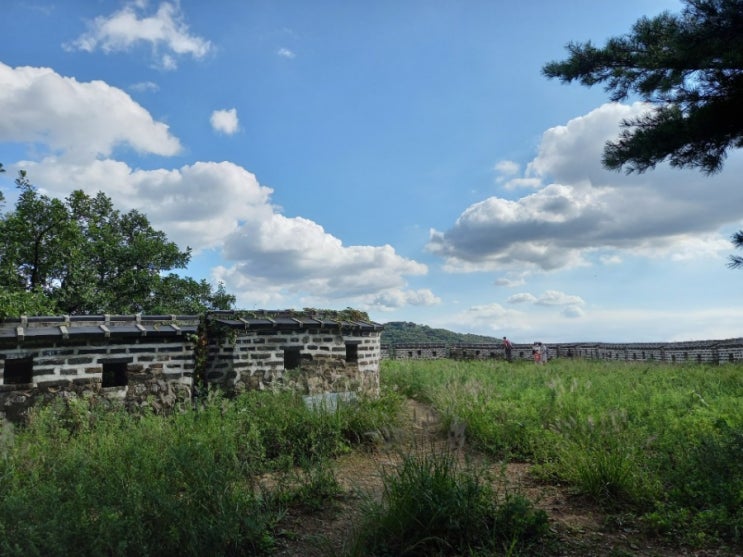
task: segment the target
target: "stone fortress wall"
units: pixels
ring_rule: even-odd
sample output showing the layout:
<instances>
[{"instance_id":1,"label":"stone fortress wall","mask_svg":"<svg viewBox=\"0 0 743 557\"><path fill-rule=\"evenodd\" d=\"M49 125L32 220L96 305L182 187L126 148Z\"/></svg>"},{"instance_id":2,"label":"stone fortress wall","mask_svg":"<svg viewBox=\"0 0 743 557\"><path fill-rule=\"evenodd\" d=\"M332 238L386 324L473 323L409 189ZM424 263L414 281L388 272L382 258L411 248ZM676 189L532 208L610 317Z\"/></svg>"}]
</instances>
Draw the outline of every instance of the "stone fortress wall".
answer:
<instances>
[{"instance_id":1,"label":"stone fortress wall","mask_svg":"<svg viewBox=\"0 0 743 557\"><path fill-rule=\"evenodd\" d=\"M263 316L259 313L248 319L226 312L212 314L212 324L221 330L221 334L210 335L206 371L206 381L224 386L237 392L271 389L278 386L308 395L351 392L379 395L379 367L381 359L381 325L364 321L343 321L331 318L285 314Z\"/></svg>"},{"instance_id":2,"label":"stone fortress wall","mask_svg":"<svg viewBox=\"0 0 743 557\"><path fill-rule=\"evenodd\" d=\"M652 343L561 343L548 345L548 355L550 359L557 357L623 361L681 363L698 363L721 364L743 362L743 337L734 339L680 342ZM506 359L502 343L456 344L448 345L439 343L425 344L382 344L382 359L432 359L445 358L471 360ZM513 360L532 360L532 345L514 343L512 353Z\"/></svg>"},{"instance_id":3,"label":"stone fortress wall","mask_svg":"<svg viewBox=\"0 0 743 557\"><path fill-rule=\"evenodd\" d=\"M56 398L95 397L107 402L118 401L130 409L147 405L157 411L173 407L177 401L190 399L194 365L193 353L188 337L196 332L200 316L101 316L59 316L25 317L15 320L5 320L0 327L0 412L13 421L19 420L31 406L41 401L48 402Z\"/></svg>"},{"instance_id":4,"label":"stone fortress wall","mask_svg":"<svg viewBox=\"0 0 743 557\"><path fill-rule=\"evenodd\" d=\"M384 359L411 360L453 359L474 360L505 359L502 343L460 344L429 343L382 345L383 326L351 314L319 315L303 312L262 310L251 312L211 312L205 315L116 316L106 315L24 317L0 321L0 416L21 420L31 405L60 398L93 397L107 403L118 402L131 409L146 408L162 413L190 401L197 387L215 384L231 394L253 389L264 390L289 389L311 398L327 395L378 394L380 362ZM721 340L661 343L563 343L549 345L549 358L579 358L616 361L725 364L743 361L743 338ZM532 344L514 344L512 355L515 360L532 360Z\"/></svg>"},{"instance_id":5,"label":"stone fortress wall","mask_svg":"<svg viewBox=\"0 0 743 557\"><path fill-rule=\"evenodd\" d=\"M359 393L379 394L380 341L382 325L341 314L316 315L290 311L212 312L205 315L99 315L22 317L0 321L0 417L21 421L31 406L57 399L92 398L105 404L120 403L132 410L147 408L157 412L166 412L190 401L199 387L215 385L232 394L249 389L287 389L309 396L337 393L343 396Z\"/></svg>"}]
</instances>

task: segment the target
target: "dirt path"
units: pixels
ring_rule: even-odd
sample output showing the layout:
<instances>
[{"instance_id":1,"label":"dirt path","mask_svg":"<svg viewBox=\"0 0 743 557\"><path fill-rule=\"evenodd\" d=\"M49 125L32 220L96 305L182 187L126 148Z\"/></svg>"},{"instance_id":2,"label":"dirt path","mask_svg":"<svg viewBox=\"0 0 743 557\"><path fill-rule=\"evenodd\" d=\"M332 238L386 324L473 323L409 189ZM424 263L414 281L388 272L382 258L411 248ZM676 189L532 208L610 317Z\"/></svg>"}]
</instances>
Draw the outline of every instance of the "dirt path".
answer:
<instances>
[{"instance_id":1,"label":"dirt path","mask_svg":"<svg viewBox=\"0 0 743 557\"><path fill-rule=\"evenodd\" d=\"M398 463L402 455L415 451L430 451L446 448L457 450L461 458L480 463L486 462L481 456L468 448L462 432L443 433L438 416L427 406L412 400L407 402L405 423L391 438L372 450L358 450L335 461L336 477L343 491L342 495L321 511L304 512L292 508L282 525L286 534L279 541L278 556L342 557L344 545L359 514L362 499L370 495L380 496L382 488L381 471ZM517 489L536 505L548 512L551 528L558 541L559 550L551 555L586 557L627 557L631 556L654 557L743 557L740 553L718 550L686 551L661 545L658 540L646 539L635 527L610 519L596 506L572 495L567 487L540 483L530 475L530 465L522 463L510 463L506 465L491 464L494 475L513 489Z\"/></svg>"}]
</instances>

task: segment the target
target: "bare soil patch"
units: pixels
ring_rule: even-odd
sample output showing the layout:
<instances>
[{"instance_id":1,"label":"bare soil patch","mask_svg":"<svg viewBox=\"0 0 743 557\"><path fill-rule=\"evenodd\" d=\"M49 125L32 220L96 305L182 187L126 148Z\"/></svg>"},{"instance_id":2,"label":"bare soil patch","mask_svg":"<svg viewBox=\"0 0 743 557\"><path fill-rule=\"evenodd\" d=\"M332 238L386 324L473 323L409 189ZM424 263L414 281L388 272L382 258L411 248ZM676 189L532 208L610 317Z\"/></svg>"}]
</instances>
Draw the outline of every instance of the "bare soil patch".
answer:
<instances>
[{"instance_id":1,"label":"bare soil patch","mask_svg":"<svg viewBox=\"0 0 743 557\"><path fill-rule=\"evenodd\" d=\"M382 470L396 465L403 455L421 451L432 451L450 448L457 451L460 458L476 463L488 462L482 456L468 447L460 432L443 433L439 417L429 406L409 399L406 404L403 426L382 443L371 449L361 449L335 460L336 477L342 488L342 494L321 511L291 508L282 523L283 533L276 556L341 557L365 497L380 497L382 492ZM672 547L660 540L643 535L637 526L608 515L593 503L575 495L566 486L545 484L530 474L531 465L524 463L490 464L493 475L509 489L517 490L547 512L555 539L554 547L538 554L544 555L587 557L678 557L743 557L743 551L726 548L700 550Z\"/></svg>"}]
</instances>

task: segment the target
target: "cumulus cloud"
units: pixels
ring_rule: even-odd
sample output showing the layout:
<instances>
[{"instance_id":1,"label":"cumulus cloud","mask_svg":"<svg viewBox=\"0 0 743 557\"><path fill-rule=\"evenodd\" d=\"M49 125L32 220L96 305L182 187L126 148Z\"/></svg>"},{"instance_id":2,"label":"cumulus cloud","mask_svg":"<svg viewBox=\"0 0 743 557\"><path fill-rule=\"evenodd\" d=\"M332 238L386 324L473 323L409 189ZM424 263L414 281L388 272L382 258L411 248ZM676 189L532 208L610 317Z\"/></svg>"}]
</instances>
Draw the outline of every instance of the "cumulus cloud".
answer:
<instances>
[{"instance_id":1,"label":"cumulus cloud","mask_svg":"<svg viewBox=\"0 0 743 557\"><path fill-rule=\"evenodd\" d=\"M604 142L617 136L621 120L631 119L647 109L641 102L631 105L611 103L544 133L536 157L528 164L523 176L508 183L538 184L537 190L514 201L493 196L467 207L448 231L431 230L427 250L445 259L445 270L452 272L497 271L547 271L587 264L586 254L601 249L657 257L694 257L714 250L729 249L729 241L717 232L723 225L739 220L739 207L743 205L743 190L739 189L737 177L743 169L743 157L740 152L731 152L724 172L711 178L689 170L682 171L663 164L651 173L626 175L605 170L600 164Z\"/></svg>"},{"instance_id":2,"label":"cumulus cloud","mask_svg":"<svg viewBox=\"0 0 743 557\"><path fill-rule=\"evenodd\" d=\"M507 300L508 303L512 304L535 303L537 299L535 296L529 293L518 293L509 297Z\"/></svg>"},{"instance_id":3,"label":"cumulus cloud","mask_svg":"<svg viewBox=\"0 0 743 557\"><path fill-rule=\"evenodd\" d=\"M425 265L401 256L390 246L343 245L341 240L326 232L322 226L306 218L284 216L271 202L272 189L261 185L252 173L230 162L199 162L171 170L133 170L124 163L110 160L90 162L86 165L75 165L47 160L41 163L24 162L34 181L56 195L66 195L70 188L80 188L92 194L100 189L112 197L117 208L143 210L154 225L183 247L188 245L198 251L209 248L218 249L227 263L215 270L215 280L222 280L231 292L237 293L242 304L274 305L288 299L303 299L308 307L330 302L383 310L409 305L431 305L441 301L429 290L408 290L406 277L428 273Z\"/></svg>"},{"instance_id":4,"label":"cumulus cloud","mask_svg":"<svg viewBox=\"0 0 743 557\"><path fill-rule=\"evenodd\" d=\"M287 48L283 48L278 49L277 53L279 57L285 58L287 59L291 59L295 58L296 54L291 50Z\"/></svg>"},{"instance_id":5,"label":"cumulus cloud","mask_svg":"<svg viewBox=\"0 0 743 557\"><path fill-rule=\"evenodd\" d=\"M529 317L525 312L506 308L497 303L491 303L472 306L457 314L435 324L452 330L476 332L489 331L496 334L505 334L505 330L509 336L513 330L525 331L530 330Z\"/></svg>"},{"instance_id":6,"label":"cumulus cloud","mask_svg":"<svg viewBox=\"0 0 743 557\"><path fill-rule=\"evenodd\" d=\"M224 257L237 262L231 271L240 274L270 278L292 292L304 291L323 298L363 298L375 293L379 296L406 287L405 276L427 274L427 266L398 255L391 246L344 246L341 240L327 233L319 224L301 217L287 217L279 213L273 213L260 220L247 220L233 233L226 238L224 246ZM407 301L420 302L420 296L407 293ZM388 305L389 297L383 302Z\"/></svg>"},{"instance_id":7,"label":"cumulus cloud","mask_svg":"<svg viewBox=\"0 0 743 557\"><path fill-rule=\"evenodd\" d=\"M521 168L517 162L511 161L498 161L493 168L493 169L497 175L495 181L499 184L506 181L510 177L517 173Z\"/></svg>"},{"instance_id":8,"label":"cumulus cloud","mask_svg":"<svg viewBox=\"0 0 743 557\"><path fill-rule=\"evenodd\" d=\"M135 169L113 158L115 147L124 145L144 153L171 155L177 153L181 145L164 124L157 122L124 92L101 82L80 83L45 68L11 68L0 63L0 141L34 143L35 154L47 149L38 159L5 163L27 170L33 183L55 197L65 197L74 188L93 194L103 190L120 210L136 209L145 213L155 227L162 230L183 248L189 246L198 252L208 249L219 251L226 263L214 271L214 279L223 281L247 307L290 299L317 301L318 306L329 301L345 307L357 302L369 308L389 309L406 305L429 305L441 302L429 289L409 290L405 277L427 274L427 266L399 255L390 245L346 245L309 218L284 216L271 200L272 189L261 185L254 174L234 163L202 161L172 169ZM226 117L220 125L227 129L238 120L235 110L222 111Z\"/></svg>"},{"instance_id":9,"label":"cumulus cloud","mask_svg":"<svg viewBox=\"0 0 743 557\"><path fill-rule=\"evenodd\" d=\"M507 160L497 162L494 166L494 171L500 175L498 179L503 179L503 177L512 176L518 173L520 169L520 165L516 162Z\"/></svg>"},{"instance_id":10,"label":"cumulus cloud","mask_svg":"<svg viewBox=\"0 0 743 557\"><path fill-rule=\"evenodd\" d=\"M562 315L568 318L580 318L584 316L585 312L581 306L575 305L569 305L562 310Z\"/></svg>"},{"instance_id":11,"label":"cumulus cloud","mask_svg":"<svg viewBox=\"0 0 743 557\"><path fill-rule=\"evenodd\" d=\"M227 110L216 110L211 114L210 121L212 128L217 132L228 135L232 135L238 131L239 127L239 123L236 108L232 108Z\"/></svg>"},{"instance_id":12,"label":"cumulus cloud","mask_svg":"<svg viewBox=\"0 0 743 557\"><path fill-rule=\"evenodd\" d=\"M515 305L526 305L539 306L547 308L558 308L563 317L571 319L582 318L585 314L583 307L585 304L584 300L579 296L567 294L563 292L555 290L547 290L538 297L528 292L518 293L511 296L507 299L507 303Z\"/></svg>"},{"instance_id":13,"label":"cumulus cloud","mask_svg":"<svg viewBox=\"0 0 743 557\"><path fill-rule=\"evenodd\" d=\"M143 211L155 226L164 230L170 238L183 247L189 246L197 250L222 246L225 237L238 229L239 222L245 219L264 219L275 210L270 203L271 188L260 185L254 174L231 162L199 162L176 169L136 170L122 162L109 159L78 164L49 160L38 163L27 161L23 163L33 181L57 196L64 196L72 189L81 189L91 194L101 190L112 198L116 206L124 210L137 209Z\"/></svg>"},{"instance_id":14,"label":"cumulus cloud","mask_svg":"<svg viewBox=\"0 0 743 557\"><path fill-rule=\"evenodd\" d=\"M381 311L390 311L408 306L427 306L436 305L441 303L441 299L428 289L408 290L397 288L392 288L371 296L364 300L362 304L368 307L372 307Z\"/></svg>"},{"instance_id":15,"label":"cumulus cloud","mask_svg":"<svg viewBox=\"0 0 743 557\"><path fill-rule=\"evenodd\" d=\"M610 255L602 255L600 258L601 263L605 265L617 265L622 263L622 258L615 254Z\"/></svg>"},{"instance_id":16,"label":"cumulus cloud","mask_svg":"<svg viewBox=\"0 0 743 557\"><path fill-rule=\"evenodd\" d=\"M578 296L565 294L567 293L554 290L547 290L540 297L536 299L534 303L545 306L570 305L572 306L585 304L582 298Z\"/></svg>"},{"instance_id":17,"label":"cumulus cloud","mask_svg":"<svg viewBox=\"0 0 743 557\"><path fill-rule=\"evenodd\" d=\"M586 302L579 296L571 295L555 290L548 290L538 297L528 292L514 294L507 299L507 302L511 304L532 304L540 306L581 306Z\"/></svg>"},{"instance_id":18,"label":"cumulus cloud","mask_svg":"<svg viewBox=\"0 0 743 557\"><path fill-rule=\"evenodd\" d=\"M510 288L524 285L526 276L525 274L523 274L510 276L500 277L494 281L495 286L508 287Z\"/></svg>"},{"instance_id":19,"label":"cumulus cloud","mask_svg":"<svg viewBox=\"0 0 743 557\"><path fill-rule=\"evenodd\" d=\"M178 2L162 2L153 15L139 15L147 5L143 2L131 2L118 11L108 16L100 16L88 23L88 31L73 41L62 46L68 50L82 50L88 52L93 52L99 49L106 53L122 51L127 51L139 44L145 44L150 46L157 65L163 69L169 70L177 68L177 58L186 55L199 59L207 55L213 47L209 41L191 34Z\"/></svg>"},{"instance_id":20,"label":"cumulus cloud","mask_svg":"<svg viewBox=\"0 0 743 557\"><path fill-rule=\"evenodd\" d=\"M29 67L13 68L0 63L0 125L0 141L39 143L47 146L51 154L87 160L110 155L116 147L125 145L139 152L170 156L178 153L181 148L178 139L171 135L166 124L155 121L147 111L124 92L101 81L80 82L73 78L61 76L49 68Z\"/></svg>"},{"instance_id":21,"label":"cumulus cloud","mask_svg":"<svg viewBox=\"0 0 743 557\"><path fill-rule=\"evenodd\" d=\"M159 91L159 87L156 83L149 81L145 81L147 82L142 82L136 83L130 86L129 89L136 92L155 92Z\"/></svg>"}]
</instances>

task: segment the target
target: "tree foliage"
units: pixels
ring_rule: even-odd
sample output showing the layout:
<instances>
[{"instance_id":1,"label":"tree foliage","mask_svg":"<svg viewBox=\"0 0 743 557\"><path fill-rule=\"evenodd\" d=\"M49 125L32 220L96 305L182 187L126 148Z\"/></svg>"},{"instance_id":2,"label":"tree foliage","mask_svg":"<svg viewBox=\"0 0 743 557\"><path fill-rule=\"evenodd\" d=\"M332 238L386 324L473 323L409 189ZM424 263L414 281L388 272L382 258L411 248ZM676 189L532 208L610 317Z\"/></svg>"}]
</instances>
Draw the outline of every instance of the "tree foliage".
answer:
<instances>
[{"instance_id":1,"label":"tree foliage","mask_svg":"<svg viewBox=\"0 0 743 557\"><path fill-rule=\"evenodd\" d=\"M735 269L739 269L743 268L743 257L734 255L731 255L729 261L729 267ZM743 249L743 230L737 232L733 234L732 239L733 246L739 249Z\"/></svg>"},{"instance_id":2,"label":"tree foliage","mask_svg":"<svg viewBox=\"0 0 743 557\"><path fill-rule=\"evenodd\" d=\"M80 190L73 191L64 201L39 193L22 170L15 182L20 192L14 210L0 215L0 284L3 294L0 298L0 316L17 315L21 313L51 313L74 314L101 313L125 314L142 312L155 314L194 313L212 309L230 309L236 300L221 285L214 291L208 282L180 276L170 271L186 267L190 259L190 248L183 251L162 232L153 228L144 214L135 210L123 213L114 208L111 199L101 192L92 197Z\"/></svg>"},{"instance_id":3,"label":"tree foliage","mask_svg":"<svg viewBox=\"0 0 743 557\"><path fill-rule=\"evenodd\" d=\"M464 333L457 333L445 329L435 328L410 322L389 322L384 324L384 330L382 334L382 343L387 344L417 344L440 343L449 345L453 344L468 343L500 344L501 340L493 337Z\"/></svg>"},{"instance_id":4,"label":"tree foliage","mask_svg":"<svg viewBox=\"0 0 743 557\"><path fill-rule=\"evenodd\" d=\"M588 87L602 83L613 101L621 101L635 95L653 104L650 110L636 119L625 121L618 140L606 143L603 162L607 168L642 173L667 159L672 166L696 168L710 175L720 170L729 149L743 147L743 0L686 0L681 15L665 13L655 18L639 18L628 35L609 39L604 47L598 48L590 42L568 44L568 59L546 64L543 68L544 75L569 83L575 81Z\"/></svg>"}]
</instances>

